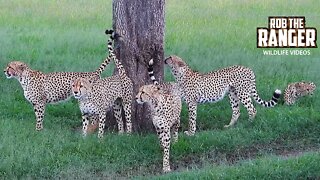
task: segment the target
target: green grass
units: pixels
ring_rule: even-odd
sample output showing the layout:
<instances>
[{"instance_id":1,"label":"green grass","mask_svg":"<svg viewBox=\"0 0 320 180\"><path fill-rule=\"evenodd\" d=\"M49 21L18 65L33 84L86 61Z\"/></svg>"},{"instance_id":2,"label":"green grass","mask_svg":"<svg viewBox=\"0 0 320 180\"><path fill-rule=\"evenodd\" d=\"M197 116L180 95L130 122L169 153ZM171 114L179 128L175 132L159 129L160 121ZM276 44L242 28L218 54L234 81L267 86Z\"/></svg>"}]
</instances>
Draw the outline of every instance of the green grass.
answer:
<instances>
[{"instance_id":1,"label":"green grass","mask_svg":"<svg viewBox=\"0 0 320 180\"><path fill-rule=\"evenodd\" d=\"M249 122L246 110L241 106L241 115L238 122L234 128L224 129L223 125L228 124L231 117L231 109L227 98L218 103L199 105L198 109L197 134L193 137L188 137L180 133L179 142L171 147L171 164L175 172L161 177L162 154L156 135L152 133L135 133L130 136L118 136L114 126L109 127L104 139L99 141L95 134L83 139L79 130L81 119L79 109L75 100L47 107L44 125L45 129L41 132L35 132L35 118L31 106L24 98L22 89L16 80L6 80L3 74L0 79L1 96L0 101L0 179L51 178L134 178L207 179L262 179L266 178L289 179L319 178L320 156L320 136L319 89L315 92L314 96L301 99L296 105L289 107L280 104L273 109L266 109L256 104L258 113L254 122ZM320 12L316 1L266 1L262 2L250 1L166 1L166 22L165 55L175 54L185 59L194 70L205 72L236 64L244 65L253 69L256 74L258 93L265 99L269 99L276 88L284 89L288 83L302 80L313 81L319 86L320 82L318 73L320 65L318 49L311 49L311 56L264 56L261 49L256 48L256 27L267 27L267 17L274 15L306 15L307 25L320 29ZM25 61L33 68L44 72L61 71L88 71L95 70L106 56L104 30L112 25L112 3L101 1L24 1L0 1L1 10L0 15L0 67L4 68L9 61L16 59ZM188 119L185 105L181 117L181 132L187 129ZM174 80L168 68L165 68L166 80ZM113 67L109 67L103 76L108 76L112 73Z\"/></svg>"},{"instance_id":2,"label":"green grass","mask_svg":"<svg viewBox=\"0 0 320 180\"><path fill-rule=\"evenodd\" d=\"M318 179L320 178L319 153L310 152L298 157L283 157L279 158L274 156L260 158L256 160L248 160L238 164L234 165L226 165L214 166L210 165L203 169L190 170L183 172L178 172L167 175L160 178L153 178L155 179L231 179L229 180L236 179ZM304 165L308 163L308 166ZM147 179L153 179L148 177Z\"/></svg>"}]
</instances>

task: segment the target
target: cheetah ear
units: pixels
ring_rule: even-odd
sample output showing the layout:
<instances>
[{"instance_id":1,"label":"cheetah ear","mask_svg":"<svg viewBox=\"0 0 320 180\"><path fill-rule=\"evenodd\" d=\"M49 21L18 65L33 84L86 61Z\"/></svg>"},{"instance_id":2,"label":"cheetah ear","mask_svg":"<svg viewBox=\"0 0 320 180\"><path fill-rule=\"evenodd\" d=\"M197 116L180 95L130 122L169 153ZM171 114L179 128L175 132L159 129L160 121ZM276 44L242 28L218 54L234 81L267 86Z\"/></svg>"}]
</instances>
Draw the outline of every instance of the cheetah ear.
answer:
<instances>
[{"instance_id":1,"label":"cheetah ear","mask_svg":"<svg viewBox=\"0 0 320 180\"><path fill-rule=\"evenodd\" d=\"M180 67L182 67L186 65L184 63L179 61L178 63L177 61L177 65Z\"/></svg>"},{"instance_id":2,"label":"cheetah ear","mask_svg":"<svg viewBox=\"0 0 320 180\"><path fill-rule=\"evenodd\" d=\"M95 78L89 78L87 79L88 83L92 84L93 83L98 79Z\"/></svg>"},{"instance_id":3,"label":"cheetah ear","mask_svg":"<svg viewBox=\"0 0 320 180\"><path fill-rule=\"evenodd\" d=\"M166 64L171 63L171 58L173 57L170 56L166 58L165 57L164 63Z\"/></svg>"},{"instance_id":4,"label":"cheetah ear","mask_svg":"<svg viewBox=\"0 0 320 180\"><path fill-rule=\"evenodd\" d=\"M22 72L26 70L27 66L23 64L19 65L18 65L17 69Z\"/></svg>"},{"instance_id":5,"label":"cheetah ear","mask_svg":"<svg viewBox=\"0 0 320 180\"><path fill-rule=\"evenodd\" d=\"M316 86L314 82L311 82L310 85L315 86Z\"/></svg>"},{"instance_id":6,"label":"cheetah ear","mask_svg":"<svg viewBox=\"0 0 320 180\"><path fill-rule=\"evenodd\" d=\"M298 89L300 89L302 87L301 83L297 83L296 85L295 83L295 87Z\"/></svg>"}]
</instances>

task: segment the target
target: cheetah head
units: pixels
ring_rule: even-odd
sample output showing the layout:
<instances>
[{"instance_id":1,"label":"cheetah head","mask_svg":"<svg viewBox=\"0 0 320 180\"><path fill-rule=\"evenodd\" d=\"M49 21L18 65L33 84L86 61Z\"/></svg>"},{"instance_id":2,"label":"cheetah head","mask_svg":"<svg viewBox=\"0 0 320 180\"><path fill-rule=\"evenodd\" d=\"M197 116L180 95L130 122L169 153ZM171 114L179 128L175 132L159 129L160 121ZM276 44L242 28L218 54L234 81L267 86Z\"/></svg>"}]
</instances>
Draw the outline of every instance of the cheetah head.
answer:
<instances>
[{"instance_id":1,"label":"cheetah head","mask_svg":"<svg viewBox=\"0 0 320 180\"><path fill-rule=\"evenodd\" d=\"M145 85L141 87L140 88L138 93L135 98L136 98L136 100L138 104L142 104L147 102L151 102L154 96L154 95L158 94L158 93L160 89L157 85L149 84L151 85Z\"/></svg>"},{"instance_id":2,"label":"cheetah head","mask_svg":"<svg viewBox=\"0 0 320 180\"><path fill-rule=\"evenodd\" d=\"M297 83L296 86L297 91L301 93L301 95L313 95L314 92L316 88L316 85L312 82L299 82L301 83Z\"/></svg>"},{"instance_id":3,"label":"cheetah head","mask_svg":"<svg viewBox=\"0 0 320 180\"><path fill-rule=\"evenodd\" d=\"M73 81L72 86L72 91L73 95L76 99L80 99L80 98L84 97L90 92L92 85L90 81L91 80L89 80L85 78L77 78L77 79Z\"/></svg>"},{"instance_id":4,"label":"cheetah head","mask_svg":"<svg viewBox=\"0 0 320 180\"><path fill-rule=\"evenodd\" d=\"M14 61L10 62L4 70L4 72L7 78L17 78L22 76L24 72L28 69L28 67L25 63L18 61Z\"/></svg>"},{"instance_id":5,"label":"cheetah head","mask_svg":"<svg viewBox=\"0 0 320 180\"><path fill-rule=\"evenodd\" d=\"M175 77L179 76L183 76L186 71L188 67L187 64L179 57L174 55L172 56L168 56L170 57L166 58L164 62L170 67L172 72Z\"/></svg>"}]
</instances>

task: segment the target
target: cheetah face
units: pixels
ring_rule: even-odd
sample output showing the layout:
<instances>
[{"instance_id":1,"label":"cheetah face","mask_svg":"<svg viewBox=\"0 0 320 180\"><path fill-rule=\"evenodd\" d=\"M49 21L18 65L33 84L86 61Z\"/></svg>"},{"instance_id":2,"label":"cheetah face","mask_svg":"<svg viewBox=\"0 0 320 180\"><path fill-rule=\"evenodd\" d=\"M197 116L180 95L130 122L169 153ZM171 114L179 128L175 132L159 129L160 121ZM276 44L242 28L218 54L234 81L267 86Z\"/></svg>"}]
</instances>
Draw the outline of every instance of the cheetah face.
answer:
<instances>
[{"instance_id":1,"label":"cheetah face","mask_svg":"<svg viewBox=\"0 0 320 180\"><path fill-rule=\"evenodd\" d=\"M311 84L307 84L309 85L306 89L307 93L309 94L307 95L313 95L314 91L315 91L316 87L314 83L309 83Z\"/></svg>"},{"instance_id":2,"label":"cheetah face","mask_svg":"<svg viewBox=\"0 0 320 180\"><path fill-rule=\"evenodd\" d=\"M27 65L25 63L17 61L14 61L10 62L4 70L4 72L7 78L11 78L14 77L16 78L22 76L23 72L27 69Z\"/></svg>"},{"instance_id":3,"label":"cheetah face","mask_svg":"<svg viewBox=\"0 0 320 180\"><path fill-rule=\"evenodd\" d=\"M316 85L312 82L302 82L300 83L299 83L296 85L297 91L301 93L301 95L313 95L314 92L316 88Z\"/></svg>"},{"instance_id":4,"label":"cheetah face","mask_svg":"<svg viewBox=\"0 0 320 180\"><path fill-rule=\"evenodd\" d=\"M150 102L152 100L152 96L153 96L158 93L158 91L161 89L157 86L152 84L153 85L145 85L141 87L140 88L138 94L136 96L136 100L138 104L142 104L146 102Z\"/></svg>"},{"instance_id":5,"label":"cheetah face","mask_svg":"<svg viewBox=\"0 0 320 180\"><path fill-rule=\"evenodd\" d=\"M179 76L183 75L186 70L187 65L180 57L176 56L169 56L169 57L165 59L165 64L166 64L170 67L172 72L174 76Z\"/></svg>"},{"instance_id":6,"label":"cheetah face","mask_svg":"<svg viewBox=\"0 0 320 180\"><path fill-rule=\"evenodd\" d=\"M77 99L79 99L87 95L91 88L91 84L88 79L82 78L77 78L72 84L72 90L73 96Z\"/></svg>"}]
</instances>

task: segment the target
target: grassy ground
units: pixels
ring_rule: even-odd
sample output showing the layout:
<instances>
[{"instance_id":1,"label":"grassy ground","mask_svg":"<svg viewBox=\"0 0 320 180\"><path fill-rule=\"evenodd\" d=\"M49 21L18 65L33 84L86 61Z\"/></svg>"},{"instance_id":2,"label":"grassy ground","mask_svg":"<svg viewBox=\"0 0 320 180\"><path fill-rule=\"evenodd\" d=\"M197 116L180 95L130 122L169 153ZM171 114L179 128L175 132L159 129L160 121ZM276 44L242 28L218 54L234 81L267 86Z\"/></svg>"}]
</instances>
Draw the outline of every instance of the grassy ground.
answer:
<instances>
[{"instance_id":1,"label":"grassy ground","mask_svg":"<svg viewBox=\"0 0 320 180\"><path fill-rule=\"evenodd\" d=\"M171 148L171 164L175 172L161 178L181 179L207 178L220 179L267 179L271 178L282 179L316 179L320 177L320 136L319 89L314 96L301 99L296 105L289 107L280 105L272 109L266 109L256 105L258 113L254 122L249 122L245 109L241 109L242 114L235 128L226 129L222 126L230 122L231 112L227 98L220 103L200 105L198 109L198 130L195 137L187 137L180 133L180 141ZM81 126L79 109L75 100L47 107L45 121L45 131L35 132L35 118L31 106L25 99L19 83L14 80L6 80L3 74L0 78L1 97L0 102L0 178L8 179L17 178L131 178L160 178L161 175L162 154L155 134L140 134L136 133L131 136L118 136L115 131L108 131L104 139L99 141L95 135L82 139L77 127ZM230 65L239 64L251 67L256 73L258 93L265 99L269 99L276 88L284 89L288 83L303 80L314 81L319 87L320 81L318 73L320 65L318 49L311 49L311 56L264 56L261 49L256 49L256 27L267 26L267 17L273 15L306 15L307 25L320 29L320 10L315 5L318 1L265 1L260 3L253 1L175 1L167 1L166 10L166 55L175 54L182 57L196 70L204 72ZM96 69L105 56L105 37L103 33L106 27L111 27L111 2L97 1L22 1L0 1L0 67L4 68L11 59L19 59L28 63L31 67L45 72L60 71L87 71ZM187 128L187 111L184 106L182 117L182 131ZM167 67L166 80L173 80ZM104 76L110 75L112 68L108 68Z\"/></svg>"}]
</instances>

